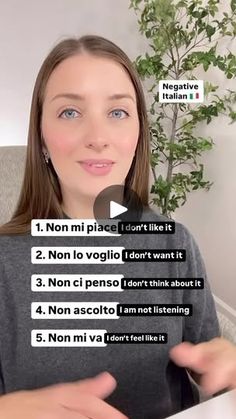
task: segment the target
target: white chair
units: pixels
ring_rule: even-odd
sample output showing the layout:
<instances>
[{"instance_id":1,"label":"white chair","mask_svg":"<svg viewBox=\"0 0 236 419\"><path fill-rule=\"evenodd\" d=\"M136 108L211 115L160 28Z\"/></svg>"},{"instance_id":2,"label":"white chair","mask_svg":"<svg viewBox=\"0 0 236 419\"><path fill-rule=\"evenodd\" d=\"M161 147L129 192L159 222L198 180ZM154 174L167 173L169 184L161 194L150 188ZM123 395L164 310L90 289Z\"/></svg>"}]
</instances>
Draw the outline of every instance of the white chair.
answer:
<instances>
[{"instance_id":1,"label":"white chair","mask_svg":"<svg viewBox=\"0 0 236 419\"><path fill-rule=\"evenodd\" d=\"M4 146L0 148L0 225L1 225L8 221L11 217L15 208L20 191L21 186L23 179L23 174L25 162L26 152L26 146Z\"/></svg>"}]
</instances>

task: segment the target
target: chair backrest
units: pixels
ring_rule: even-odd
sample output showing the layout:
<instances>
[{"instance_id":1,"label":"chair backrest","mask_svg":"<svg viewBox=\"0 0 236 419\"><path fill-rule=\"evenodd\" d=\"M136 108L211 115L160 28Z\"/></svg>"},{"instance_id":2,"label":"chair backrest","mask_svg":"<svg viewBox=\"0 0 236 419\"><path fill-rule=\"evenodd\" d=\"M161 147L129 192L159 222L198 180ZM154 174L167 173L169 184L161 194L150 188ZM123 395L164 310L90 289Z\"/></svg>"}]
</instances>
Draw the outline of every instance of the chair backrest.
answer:
<instances>
[{"instance_id":1,"label":"chair backrest","mask_svg":"<svg viewBox=\"0 0 236 419\"><path fill-rule=\"evenodd\" d=\"M15 209L19 196L22 184L25 165L26 154L27 146L2 146L0 149L0 225L4 224L5 222L9 221Z\"/></svg>"},{"instance_id":2,"label":"chair backrest","mask_svg":"<svg viewBox=\"0 0 236 419\"><path fill-rule=\"evenodd\" d=\"M217 311L217 315L219 320L220 327L222 336L230 341L235 344L236 344L236 324L233 323L225 314L220 312L221 311Z\"/></svg>"}]
</instances>

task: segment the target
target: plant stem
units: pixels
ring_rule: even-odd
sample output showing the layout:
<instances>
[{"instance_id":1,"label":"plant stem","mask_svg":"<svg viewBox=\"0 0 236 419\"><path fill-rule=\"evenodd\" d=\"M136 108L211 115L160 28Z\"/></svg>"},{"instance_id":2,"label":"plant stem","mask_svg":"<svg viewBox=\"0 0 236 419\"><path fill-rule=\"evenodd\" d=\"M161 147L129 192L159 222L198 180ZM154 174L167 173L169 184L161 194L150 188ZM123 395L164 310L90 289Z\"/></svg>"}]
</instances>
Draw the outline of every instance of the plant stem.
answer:
<instances>
[{"instance_id":1,"label":"plant stem","mask_svg":"<svg viewBox=\"0 0 236 419\"><path fill-rule=\"evenodd\" d=\"M176 127L178 114L178 106L175 102L174 107L173 115L172 128L170 142L170 147L173 143L174 145L176 131ZM173 169L173 153L171 149L170 152L168 162L168 167L166 180L168 183L169 184L171 182ZM168 214L167 213L167 209L170 195L170 192L169 192L165 199L164 210L164 215Z\"/></svg>"},{"instance_id":2,"label":"plant stem","mask_svg":"<svg viewBox=\"0 0 236 419\"><path fill-rule=\"evenodd\" d=\"M155 183L157 180L157 176L155 172L155 168L152 167L151 169L153 174L154 179Z\"/></svg>"},{"instance_id":3,"label":"plant stem","mask_svg":"<svg viewBox=\"0 0 236 419\"><path fill-rule=\"evenodd\" d=\"M174 144L175 139L176 127L178 112L178 106L176 103L174 106L174 112L173 116L172 129L170 141L170 144ZM171 181L172 172L173 168L173 160L172 151L171 151L169 156L167 176L166 180L169 182Z\"/></svg>"}]
</instances>

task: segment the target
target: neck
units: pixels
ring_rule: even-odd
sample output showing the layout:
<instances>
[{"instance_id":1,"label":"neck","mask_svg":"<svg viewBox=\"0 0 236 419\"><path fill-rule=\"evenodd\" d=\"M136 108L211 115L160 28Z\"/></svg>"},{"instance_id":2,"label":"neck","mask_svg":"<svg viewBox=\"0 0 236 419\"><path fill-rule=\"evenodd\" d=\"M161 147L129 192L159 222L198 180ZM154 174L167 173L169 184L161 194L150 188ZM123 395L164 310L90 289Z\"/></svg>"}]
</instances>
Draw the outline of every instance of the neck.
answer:
<instances>
[{"instance_id":1,"label":"neck","mask_svg":"<svg viewBox=\"0 0 236 419\"><path fill-rule=\"evenodd\" d=\"M67 196L63 196L62 209L65 214L69 217L73 219L94 219L93 207L95 199L96 198L90 197L79 197L81 198L65 195Z\"/></svg>"}]
</instances>

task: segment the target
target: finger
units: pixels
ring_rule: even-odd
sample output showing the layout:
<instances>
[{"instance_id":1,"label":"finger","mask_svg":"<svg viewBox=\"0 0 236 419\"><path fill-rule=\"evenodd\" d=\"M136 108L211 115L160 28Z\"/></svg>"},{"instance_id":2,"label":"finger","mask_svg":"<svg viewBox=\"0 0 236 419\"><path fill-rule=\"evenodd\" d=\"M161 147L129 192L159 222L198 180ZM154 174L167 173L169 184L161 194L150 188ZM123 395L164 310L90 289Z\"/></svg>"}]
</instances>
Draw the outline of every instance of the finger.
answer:
<instances>
[{"instance_id":1,"label":"finger","mask_svg":"<svg viewBox=\"0 0 236 419\"><path fill-rule=\"evenodd\" d=\"M83 415L87 418L92 419L127 419L127 417L104 401L90 394L83 392L78 392L77 397L75 398L69 396L66 402L63 402L63 406L75 411L81 415Z\"/></svg>"},{"instance_id":2,"label":"finger","mask_svg":"<svg viewBox=\"0 0 236 419\"><path fill-rule=\"evenodd\" d=\"M204 374L201 378L200 382L200 386L202 390L205 394L207 396L211 396L220 391L229 388L230 390L230 386L228 386L227 380L225 377L223 381L222 378L216 377L215 378L214 374Z\"/></svg>"},{"instance_id":3,"label":"finger","mask_svg":"<svg viewBox=\"0 0 236 419\"><path fill-rule=\"evenodd\" d=\"M230 388L232 389L236 387L235 378L235 366L232 362L226 363L224 359L213 364L211 369L201 377L200 385L205 393L208 395L211 395L225 389Z\"/></svg>"},{"instance_id":4,"label":"finger","mask_svg":"<svg viewBox=\"0 0 236 419\"><path fill-rule=\"evenodd\" d=\"M170 352L171 358L179 365L191 368L191 370L202 374L200 384L204 392L209 395L228 388L235 388L236 384L235 349L227 340L220 338L215 338L208 342L205 342L197 345L193 345L185 342L173 348Z\"/></svg>"},{"instance_id":5,"label":"finger","mask_svg":"<svg viewBox=\"0 0 236 419\"><path fill-rule=\"evenodd\" d=\"M79 393L84 392L88 393L97 397L104 399L113 392L117 384L115 379L109 372L104 372L94 377L72 382L66 383L61 383L54 386L55 390L55 396L62 404L65 400L66 402L74 398L76 399Z\"/></svg>"},{"instance_id":6,"label":"finger","mask_svg":"<svg viewBox=\"0 0 236 419\"><path fill-rule=\"evenodd\" d=\"M212 361L217 358L217 356L220 351L218 347L216 347L215 343L211 341L212 342L206 342L196 345L194 345L188 342L184 342L174 347L170 351L170 356L173 361L180 366L187 367L193 370L198 373L203 373L207 371Z\"/></svg>"},{"instance_id":7,"label":"finger","mask_svg":"<svg viewBox=\"0 0 236 419\"><path fill-rule=\"evenodd\" d=\"M170 357L174 362L180 366L184 367L193 368L199 363L199 357L197 353L196 355L196 351L193 351L194 345L188 342L184 342L172 348L169 353ZM202 371L197 371L200 372Z\"/></svg>"},{"instance_id":8,"label":"finger","mask_svg":"<svg viewBox=\"0 0 236 419\"><path fill-rule=\"evenodd\" d=\"M68 414L67 412L66 416L64 412L62 417L61 415L61 419L91 419L87 417L86 417L83 415L78 414L78 412L76 413L77 412L73 412L75 413L71 412Z\"/></svg>"},{"instance_id":9,"label":"finger","mask_svg":"<svg viewBox=\"0 0 236 419\"><path fill-rule=\"evenodd\" d=\"M71 410L63 406L62 407L60 410L60 412L57 416L57 419L87 419L89 418L85 416L78 413L78 411Z\"/></svg>"},{"instance_id":10,"label":"finger","mask_svg":"<svg viewBox=\"0 0 236 419\"><path fill-rule=\"evenodd\" d=\"M86 392L98 397L103 398L105 398L113 392L117 385L117 383L115 379L110 373L105 371L101 373L94 377L82 380L77 383L75 381L75 384L77 388L77 390Z\"/></svg>"}]
</instances>

